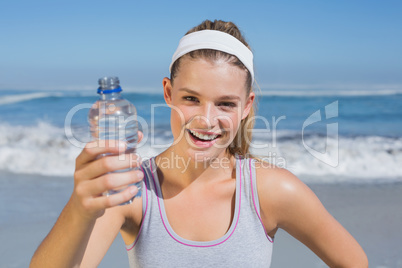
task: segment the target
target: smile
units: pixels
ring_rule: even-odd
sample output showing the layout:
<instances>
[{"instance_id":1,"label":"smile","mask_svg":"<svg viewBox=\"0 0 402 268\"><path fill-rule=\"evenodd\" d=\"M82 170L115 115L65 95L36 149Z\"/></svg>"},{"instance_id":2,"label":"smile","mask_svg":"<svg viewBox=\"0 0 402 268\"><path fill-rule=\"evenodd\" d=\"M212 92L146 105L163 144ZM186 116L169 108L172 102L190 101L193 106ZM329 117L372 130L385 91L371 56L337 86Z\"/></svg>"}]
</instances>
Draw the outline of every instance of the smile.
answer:
<instances>
[{"instance_id":1,"label":"smile","mask_svg":"<svg viewBox=\"0 0 402 268\"><path fill-rule=\"evenodd\" d=\"M222 136L219 134L210 134L202 133L192 130L188 129L188 132L194 137L200 140L205 141L211 141L217 139L215 138Z\"/></svg>"}]
</instances>

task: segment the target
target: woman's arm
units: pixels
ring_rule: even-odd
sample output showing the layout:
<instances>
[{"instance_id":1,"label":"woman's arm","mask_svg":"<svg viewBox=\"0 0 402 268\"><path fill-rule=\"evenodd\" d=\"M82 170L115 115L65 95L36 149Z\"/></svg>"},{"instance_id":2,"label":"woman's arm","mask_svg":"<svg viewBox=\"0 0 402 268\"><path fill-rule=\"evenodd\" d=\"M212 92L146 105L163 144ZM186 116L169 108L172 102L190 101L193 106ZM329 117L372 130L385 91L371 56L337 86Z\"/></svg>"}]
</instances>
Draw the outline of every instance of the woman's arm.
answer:
<instances>
[{"instance_id":1,"label":"woman's arm","mask_svg":"<svg viewBox=\"0 0 402 268\"><path fill-rule=\"evenodd\" d=\"M257 172L257 183L262 217L263 221L267 223L266 227L269 226L267 233L276 228L281 228L300 241L308 247L330 267L368 267L368 260L362 248L357 242L327 211L314 193L302 182L289 171L275 167L276 168L260 168Z\"/></svg>"},{"instance_id":2,"label":"woman's arm","mask_svg":"<svg viewBox=\"0 0 402 268\"><path fill-rule=\"evenodd\" d=\"M98 155L106 153L118 154L119 150L118 146L108 145L100 146L96 141L88 144L77 158L76 163L76 170L74 176L74 190L70 199L50 232L38 248L31 261L30 267L79 267L83 261L87 267L94 267L98 265L124 223L130 206L117 206L129 200L138 190L134 185L119 193L108 197L101 195L105 191L140 181L143 175L141 171L106 174L114 170L130 168L132 164L130 157L122 159L117 156L109 156L97 159ZM120 152L125 149L120 148Z\"/></svg>"}]
</instances>

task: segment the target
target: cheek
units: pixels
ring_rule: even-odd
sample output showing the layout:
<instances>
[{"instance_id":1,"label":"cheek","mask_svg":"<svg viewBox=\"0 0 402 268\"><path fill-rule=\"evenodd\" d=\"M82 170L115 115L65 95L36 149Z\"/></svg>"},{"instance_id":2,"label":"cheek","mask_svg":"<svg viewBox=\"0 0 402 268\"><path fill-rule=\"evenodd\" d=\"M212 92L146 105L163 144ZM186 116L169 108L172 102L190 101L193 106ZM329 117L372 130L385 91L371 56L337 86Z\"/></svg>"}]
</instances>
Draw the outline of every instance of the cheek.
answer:
<instances>
[{"instance_id":1,"label":"cheek","mask_svg":"<svg viewBox=\"0 0 402 268\"><path fill-rule=\"evenodd\" d=\"M233 113L229 114L225 114L224 119L220 121L221 123L222 128L226 130L227 132L236 133L239 127L241 118L241 115L240 115L236 113Z\"/></svg>"},{"instance_id":2,"label":"cheek","mask_svg":"<svg viewBox=\"0 0 402 268\"><path fill-rule=\"evenodd\" d=\"M233 115L231 118L233 123L233 131L236 132L237 132L238 129L241 121L240 122L241 118L241 114L235 114L237 115Z\"/></svg>"},{"instance_id":3,"label":"cheek","mask_svg":"<svg viewBox=\"0 0 402 268\"><path fill-rule=\"evenodd\" d=\"M175 106L175 108L172 108L171 113L171 123L173 135L176 137L178 136L183 128L183 127L192 115L191 113L191 109L187 107L183 106L184 107L179 106Z\"/></svg>"},{"instance_id":4,"label":"cheek","mask_svg":"<svg viewBox=\"0 0 402 268\"><path fill-rule=\"evenodd\" d=\"M179 134L181 130L181 114L175 110L172 110L171 113L171 127L173 135L176 138Z\"/></svg>"}]
</instances>

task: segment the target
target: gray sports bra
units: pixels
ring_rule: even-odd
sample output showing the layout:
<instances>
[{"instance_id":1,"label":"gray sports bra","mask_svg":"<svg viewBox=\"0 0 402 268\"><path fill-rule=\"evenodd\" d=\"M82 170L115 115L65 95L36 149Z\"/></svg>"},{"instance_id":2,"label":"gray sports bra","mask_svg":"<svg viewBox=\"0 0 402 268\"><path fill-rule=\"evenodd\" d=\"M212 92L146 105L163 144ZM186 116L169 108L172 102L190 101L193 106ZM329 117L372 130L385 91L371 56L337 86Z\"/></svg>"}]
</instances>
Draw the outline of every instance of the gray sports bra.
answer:
<instances>
[{"instance_id":1,"label":"gray sports bra","mask_svg":"<svg viewBox=\"0 0 402 268\"><path fill-rule=\"evenodd\" d=\"M193 241L185 239L176 234L170 225L166 215L154 158L142 163L142 168L145 175L143 185L143 219L137 238L133 244L126 246L129 259L130 267L261 267L269 267L271 262L273 241L266 232L260 217L258 196L256 186L256 175L252 159L236 158L236 184L235 211L232 223L227 233L219 239L211 241Z\"/></svg>"}]
</instances>

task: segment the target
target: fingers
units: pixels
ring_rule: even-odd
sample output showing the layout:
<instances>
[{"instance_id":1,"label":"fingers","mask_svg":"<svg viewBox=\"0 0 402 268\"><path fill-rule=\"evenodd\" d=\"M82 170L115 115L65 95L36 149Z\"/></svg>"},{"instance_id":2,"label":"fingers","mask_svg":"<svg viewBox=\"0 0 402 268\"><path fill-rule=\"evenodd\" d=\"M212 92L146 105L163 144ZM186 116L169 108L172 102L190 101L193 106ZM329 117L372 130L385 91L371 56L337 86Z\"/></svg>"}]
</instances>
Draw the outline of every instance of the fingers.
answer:
<instances>
[{"instance_id":1,"label":"fingers","mask_svg":"<svg viewBox=\"0 0 402 268\"><path fill-rule=\"evenodd\" d=\"M130 170L132 171L117 173L112 173L106 174L100 177L95 180L91 180L85 181L77 186L76 190L78 194L94 196L94 197L99 196L103 193L110 190L119 190L131 184L139 182L143 179L144 176L141 170Z\"/></svg>"},{"instance_id":2,"label":"fingers","mask_svg":"<svg viewBox=\"0 0 402 268\"><path fill-rule=\"evenodd\" d=\"M143 179L143 174L141 170L128 170L139 166L141 162L140 158L137 154L128 152L126 143L116 140L97 140L87 144L76 160L76 169L74 175L75 186L73 195L77 208L85 215L90 215L96 217L106 208L112 207L126 202L134 197L138 193L138 188L132 184L139 182ZM105 192L113 190L118 192L108 196L101 195ZM139 142L143 137L142 132L138 132L138 136ZM123 172L114 172L116 171L125 171Z\"/></svg>"},{"instance_id":3,"label":"fingers","mask_svg":"<svg viewBox=\"0 0 402 268\"><path fill-rule=\"evenodd\" d=\"M77 156L76 162L76 166L78 167L84 164L94 160L99 156L97 155L110 153L111 154L119 154L125 151L127 146L125 142L116 140L97 140L87 144L78 157Z\"/></svg>"},{"instance_id":4,"label":"fingers","mask_svg":"<svg viewBox=\"0 0 402 268\"><path fill-rule=\"evenodd\" d=\"M96 159L98 155L105 154L121 154L126 151L127 145L124 141L114 140L98 140L87 143L85 147L77 158L76 161L76 165L77 167L83 164L87 163ZM140 131L138 131L138 138L137 143L141 142L143 138L143 133Z\"/></svg>"},{"instance_id":5,"label":"fingers","mask_svg":"<svg viewBox=\"0 0 402 268\"><path fill-rule=\"evenodd\" d=\"M138 188L135 186L131 186L126 189L118 193L107 196L102 196L95 198L87 199L85 203L85 206L88 211L92 210L94 211L112 207L117 206L128 201L134 197L138 192Z\"/></svg>"},{"instance_id":6,"label":"fingers","mask_svg":"<svg viewBox=\"0 0 402 268\"><path fill-rule=\"evenodd\" d=\"M143 133L140 131L136 132L138 133L138 139L137 143L140 143L143 138Z\"/></svg>"},{"instance_id":7,"label":"fingers","mask_svg":"<svg viewBox=\"0 0 402 268\"><path fill-rule=\"evenodd\" d=\"M90 180L98 177L109 172L110 172L132 168L139 166L141 161L139 156L135 154L123 154L119 155L112 155L103 157L94 161L90 162L81 168L76 170L75 174L76 180L82 181L83 180Z\"/></svg>"},{"instance_id":8,"label":"fingers","mask_svg":"<svg viewBox=\"0 0 402 268\"><path fill-rule=\"evenodd\" d=\"M106 174L97 178L88 180L76 181L73 196L78 209L86 218L95 218L100 216L105 209L125 203L131 199L138 193L139 189L133 184L140 182L143 178L143 172L139 169L126 172L119 172ZM116 191L116 193L106 196L102 194L109 191L111 192Z\"/></svg>"}]
</instances>

